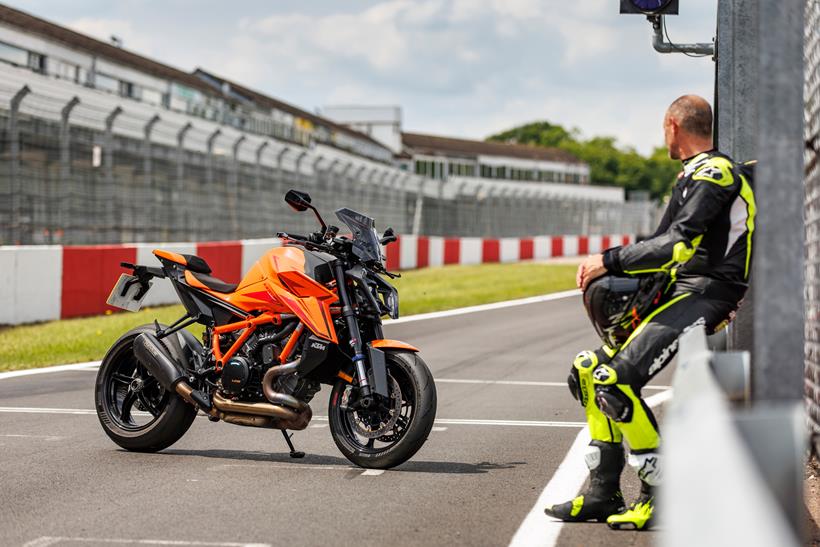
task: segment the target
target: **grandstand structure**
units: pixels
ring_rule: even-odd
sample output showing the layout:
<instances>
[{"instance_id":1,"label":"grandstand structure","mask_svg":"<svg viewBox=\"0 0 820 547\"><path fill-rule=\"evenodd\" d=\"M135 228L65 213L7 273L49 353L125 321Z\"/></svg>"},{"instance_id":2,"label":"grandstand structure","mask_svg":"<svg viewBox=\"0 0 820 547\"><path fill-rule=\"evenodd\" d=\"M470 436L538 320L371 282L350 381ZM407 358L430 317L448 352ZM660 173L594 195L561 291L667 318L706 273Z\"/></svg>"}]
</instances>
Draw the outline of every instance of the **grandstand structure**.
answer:
<instances>
[{"instance_id":1,"label":"grandstand structure","mask_svg":"<svg viewBox=\"0 0 820 547\"><path fill-rule=\"evenodd\" d=\"M400 233L442 236L523 236L565 234L644 233L648 228L650 206L625 202L623 190L590 185L588 168L575 158L525 158L523 147L401 133L399 143L371 136L373 130L312 113L201 68L187 72L126 50L121 42L106 43L10 7L0 6L0 244L88 244L158 241L210 241L271 236L276 229L303 231L313 227L313 219L291 213L281 199L287 188L298 187L310 192L319 207L327 212L344 204L374 216L380 228L391 225ZM444 151L444 143L472 143L476 155L452 148Z\"/></svg>"}]
</instances>

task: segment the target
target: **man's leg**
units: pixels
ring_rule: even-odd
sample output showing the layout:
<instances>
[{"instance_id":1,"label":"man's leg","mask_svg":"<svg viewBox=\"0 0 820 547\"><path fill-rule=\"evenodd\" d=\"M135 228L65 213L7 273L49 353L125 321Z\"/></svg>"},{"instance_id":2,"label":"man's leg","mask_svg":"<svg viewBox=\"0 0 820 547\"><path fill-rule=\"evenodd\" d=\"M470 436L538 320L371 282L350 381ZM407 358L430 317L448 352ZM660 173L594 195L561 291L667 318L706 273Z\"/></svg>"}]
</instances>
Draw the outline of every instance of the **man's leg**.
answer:
<instances>
[{"instance_id":1,"label":"man's leg","mask_svg":"<svg viewBox=\"0 0 820 547\"><path fill-rule=\"evenodd\" d=\"M588 488L572 500L545 508L545 514L566 521L581 521L596 520L602 523L608 517L623 510L625 506L620 489L620 476L625 464L621 433L614 422L600 411L595 403L595 389L592 373L599 364L608 362L615 351L605 346L597 350L580 352L574 360L568 382L571 392L584 408L592 439L585 454L585 461L590 472L590 480Z\"/></svg>"},{"instance_id":2,"label":"man's leg","mask_svg":"<svg viewBox=\"0 0 820 547\"><path fill-rule=\"evenodd\" d=\"M593 372L596 404L603 414L614 421L630 447L629 464L635 468L641 481L641 494L637 502L621 514L611 516L607 521L612 528L625 527L643 529L651 526L655 503L654 488L660 483L662 467L659 453L660 435L654 415L641 396L641 388L670 362L677 351L678 338L683 331L701 323L711 329L725 318L734 306L729 303L706 299L697 293L683 293L674 295L650 314L623 345L610 363L598 365Z\"/></svg>"}]
</instances>

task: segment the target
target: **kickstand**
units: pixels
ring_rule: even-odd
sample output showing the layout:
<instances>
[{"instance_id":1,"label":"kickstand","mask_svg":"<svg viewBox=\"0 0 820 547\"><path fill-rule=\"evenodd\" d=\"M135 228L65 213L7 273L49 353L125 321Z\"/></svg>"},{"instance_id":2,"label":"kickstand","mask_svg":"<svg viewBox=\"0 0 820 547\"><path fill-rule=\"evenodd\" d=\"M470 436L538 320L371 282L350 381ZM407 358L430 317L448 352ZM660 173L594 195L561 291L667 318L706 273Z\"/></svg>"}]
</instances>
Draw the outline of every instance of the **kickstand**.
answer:
<instances>
[{"instance_id":1,"label":"kickstand","mask_svg":"<svg viewBox=\"0 0 820 547\"><path fill-rule=\"evenodd\" d=\"M293 444L291 440L292 434L288 434L283 428L281 431L290 450L290 458L302 458L305 456L305 452L301 451L296 451Z\"/></svg>"}]
</instances>

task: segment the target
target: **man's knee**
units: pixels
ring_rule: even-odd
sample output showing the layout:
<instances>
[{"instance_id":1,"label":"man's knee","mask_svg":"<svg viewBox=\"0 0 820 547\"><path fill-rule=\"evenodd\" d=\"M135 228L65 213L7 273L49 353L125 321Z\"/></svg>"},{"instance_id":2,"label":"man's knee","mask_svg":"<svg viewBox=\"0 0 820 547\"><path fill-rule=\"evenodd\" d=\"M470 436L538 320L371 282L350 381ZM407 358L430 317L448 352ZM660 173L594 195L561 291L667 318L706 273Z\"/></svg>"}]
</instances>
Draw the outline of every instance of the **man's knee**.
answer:
<instances>
[{"instance_id":1,"label":"man's knee","mask_svg":"<svg viewBox=\"0 0 820 547\"><path fill-rule=\"evenodd\" d=\"M579 353L574 360L567 381L568 386L573 397L585 406L587 403L587 390L591 388L590 372L602 361L598 351L586 350Z\"/></svg>"},{"instance_id":2,"label":"man's knee","mask_svg":"<svg viewBox=\"0 0 820 547\"><path fill-rule=\"evenodd\" d=\"M634 403L625 393L616 386L596 386L595 395L596 404L604 415L616 422L624 423L631 421L634 409Z\"/></svg>"},{"instance_id":3,"label":"man's knee","mask_svg":"<svg viewBox=\"0 0 820 547\"><path fill-rule=\"evenodd\" d=\"M627 391L631 393L632 389L626 390L622 389L620 385L628 385L628 378L624 378L625 374L617 368L603 363L594 369L592 373L593 382L595 386L595 403L604 415L616 422L624 423L631 422L636 402Z\"/></svg>"}]
</instances>

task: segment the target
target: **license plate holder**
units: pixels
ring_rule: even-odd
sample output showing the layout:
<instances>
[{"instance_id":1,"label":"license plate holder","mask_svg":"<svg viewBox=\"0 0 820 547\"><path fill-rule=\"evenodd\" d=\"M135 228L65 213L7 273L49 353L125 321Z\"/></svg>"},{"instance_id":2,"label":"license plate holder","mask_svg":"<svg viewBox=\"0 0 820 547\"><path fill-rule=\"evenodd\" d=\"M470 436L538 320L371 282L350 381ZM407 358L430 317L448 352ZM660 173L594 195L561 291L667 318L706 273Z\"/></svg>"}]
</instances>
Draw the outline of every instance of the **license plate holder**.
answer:
<instances>
[{"instance_id":1,"label":"license plate holder","mask_svg":"<svg viewBox=\"0 0 820 547\"><path fill-rule=\"evenodd\" d=\"M140 310L143 301L149 290L142 291L142 284L136 276L127 274L121 274L117 282L114 286L106 302L108 305L129 311L135 312ZM152 282L148 281L148 288L150 289Z\"/></svg>"}]
</instances>

